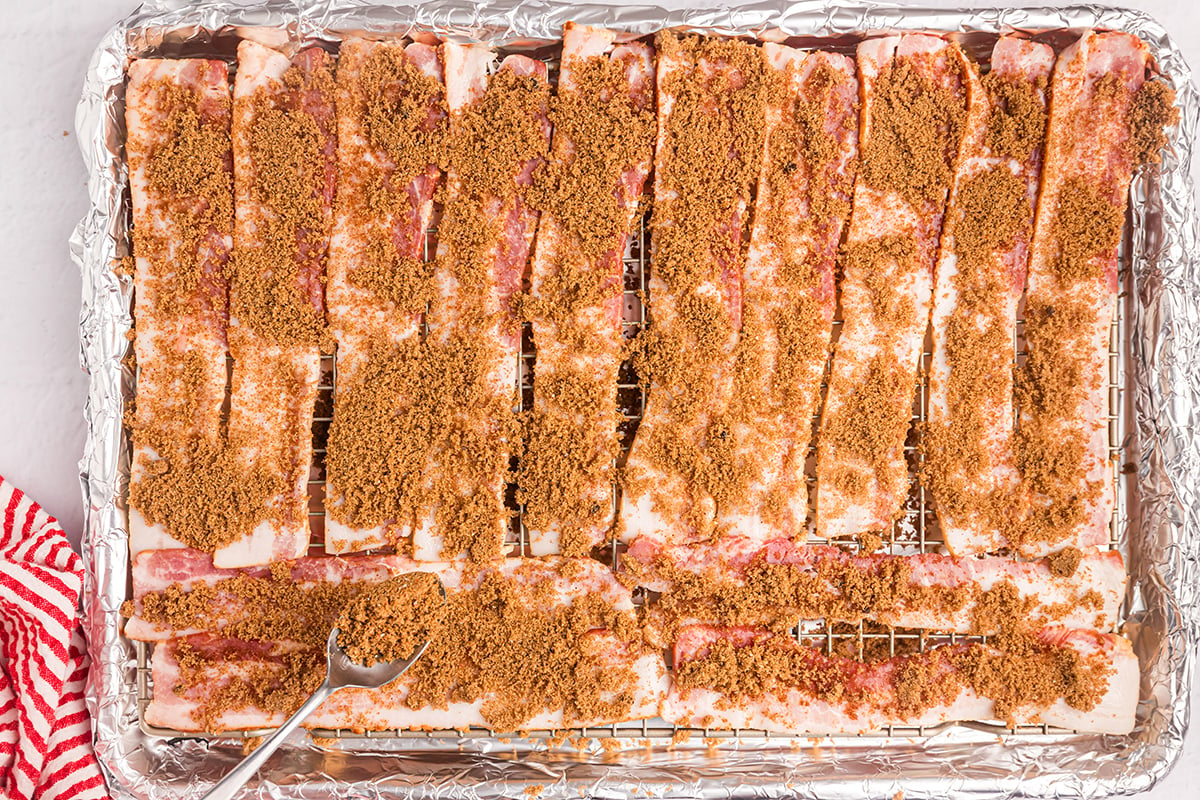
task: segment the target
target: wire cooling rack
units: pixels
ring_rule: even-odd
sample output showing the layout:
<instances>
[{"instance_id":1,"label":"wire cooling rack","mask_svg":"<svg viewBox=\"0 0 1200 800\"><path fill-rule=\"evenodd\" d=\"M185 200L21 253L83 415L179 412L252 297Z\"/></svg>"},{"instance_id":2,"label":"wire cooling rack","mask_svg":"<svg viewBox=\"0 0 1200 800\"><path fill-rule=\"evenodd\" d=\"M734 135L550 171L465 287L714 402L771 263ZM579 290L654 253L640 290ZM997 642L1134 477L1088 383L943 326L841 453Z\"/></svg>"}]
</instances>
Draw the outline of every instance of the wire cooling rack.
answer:
<instances>
[{"instance_id":1,"label":"wire cooling rack","mask_svg":"<svg viewBox=\"0 0 1200 800\"><path fill-rule=\"evenodd\" d=\"M900 555L941 551L941 534L924 487L917 479L922 463L919 434L928 411L928 383L931 354L928 340L923 351L910 433L904 449L914 478L903 516L892 525L882 550ZM793 631L798 640L831 653L861 657L869 649L875 653L922 652L933 645L984 640L988 637L936 633L923 630L901 629L861 622L856 625L808 621ZM1126 520L1126 478L1121 466L1124 448L1127 341L1124 301L1120 301L1110 329L1108 368L1108 439L1115 503L1109 526L1109 548L1118 548ZM336 359L330 355L322 358L322 369L313 424L313 462L309 479L310 521L317 542L324 531L325 449L336 387ZM657 719L570 730L570 735L591 738L655 739L676 737L682 731L706 738L797 738L804 734L782 734L750 729L720 730L681 728ZM642 298L647 296L649 237L643 218L628 243L624 259L624 331L627 338L634 336L646 322ZM251 738L269 731L258 730L216 734L196 734L147 725L143 713L153 697L149 643L135 642L139 720L143 730L152 735L175 738ZM1011 728L988 722L947 723L933 727L890 726L875 733L833 738L923 737L956 725L977 728L992 735L1051 736L1074 733L1044 725L1024 725ZM493 738L504 733L480 727L465 730L388 730L363 733L332 729L313 729L312 734L320 738L411 739ZM629 363L620 370L618 394L622 408L623 460L631 443L645 404L645 395ZM523 334L518 377L518 410L532 406L535 353L528 329ZM510 557L529 555L529 539L517 505L507 543ZM1018 320L1014 349L1018 363L1023 362L1023 320ZM560 739L564 731L532 731L529 738ZM810 447L808 478L810 493L815 491L814 457ZM615 565L622 548L613 536L608 556ZM640 589L633 598L639 604L646 600ZM1122 247L1122 286L1127 271ZM618 489L614 488L613 509L618 508ZM834 320L835 340L841 322ZM810 534L811 543L824 543Z\"/></svg>"}]
</instances>

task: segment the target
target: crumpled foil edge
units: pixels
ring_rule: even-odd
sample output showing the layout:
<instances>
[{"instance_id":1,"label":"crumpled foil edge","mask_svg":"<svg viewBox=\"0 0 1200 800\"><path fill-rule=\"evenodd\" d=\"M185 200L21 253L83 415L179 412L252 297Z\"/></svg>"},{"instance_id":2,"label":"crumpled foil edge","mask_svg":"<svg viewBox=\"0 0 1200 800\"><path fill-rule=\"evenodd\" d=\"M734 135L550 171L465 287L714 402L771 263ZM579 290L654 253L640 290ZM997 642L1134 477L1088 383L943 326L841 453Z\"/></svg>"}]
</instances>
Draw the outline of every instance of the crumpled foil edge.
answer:
<instances>
[{"instance_id":1,"label":"crumpled foil edge","mask_svg":"<svg viewBox=\"0 0 1200 800\"><path fill-rule=\"evenodd\" d=\"M802 37L801 44L889 30L954 31L965 44L981 33L1100 27L1130 31L1149 43L1160 71L1175 85L1182 117L1160 169L1138 175L1133 184L1127 256L1132 276L1125 299L1129 324L1128 459L1137 469L1122 546L1130 571L1128 634L1143 664L1139 727L1131 736L1000 737L956 726L926 738L755 739L716 745L700 741L666 744L624 739L616 750L592 740L575 747L517 740L381 740L313 743L301 735L265 770L246 796L264 798L578 796L880 798L1095 797L1142 792L1162 777L1179 756L1187 722L1200 619L1200 265L1191 171L1192 145L1200 123L1200 100L1188 66L1162 26L1141 12L1096 6L956 11L889 6L866 2L760 0L736 8L671 10L651 6L559 5L545 0L475 3L449 0L412 7L345 0L187 3L182 0L154 0L137 9L102 38L89 64L75 123L89 175L90 209L70 237L70 252L83 277L80 362L90 376L85 414L89 432L79 472L86 513L84 611L93 665L87 690L97 749L114 797L161 798L198 795L241 757L237 744L190 739L165 741L144 735L137 725L135 662L130 644L121 637L120 606L127 594L128 556L123 498L130 465L121 416L134 379L125 361L131 328L132 279L116 268L129 249L123 113L124 71L128 56L208 42L216 32L254 36L283 31L288 41L337 38L361 31L400 36L416 30L513 46L527 40L556 39L565 20L603 24L643 34L664 28L772 39Z\"/></svg>"}]
</instances>

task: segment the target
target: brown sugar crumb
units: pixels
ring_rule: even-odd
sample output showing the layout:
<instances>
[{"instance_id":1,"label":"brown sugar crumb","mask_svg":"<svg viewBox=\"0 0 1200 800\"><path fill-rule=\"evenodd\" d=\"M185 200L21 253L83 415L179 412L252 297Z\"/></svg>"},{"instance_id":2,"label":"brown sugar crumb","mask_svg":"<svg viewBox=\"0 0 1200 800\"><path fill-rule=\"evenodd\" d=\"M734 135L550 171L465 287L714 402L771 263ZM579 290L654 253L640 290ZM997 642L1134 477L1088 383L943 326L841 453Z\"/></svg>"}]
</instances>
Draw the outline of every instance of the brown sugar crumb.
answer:
<instances>
[{"instance_id":1,"label":"brown sugar crumb","mask_svg":"<svg viewBox=\"0 0 1200 800\"><path fill-rule=\"evenodd\" d=\"M826 417L821 434L831 452L837 452L866 462L880 479L880 491L892 491L895 449L902 444L909 425L909 410L915 385L909 386L904 370L889 358L876 356L872 360L863 379L846 404ZM849 469L835 472L830 477L832 482L848 494L856 495L867 488L856 481L857 471Z\"/></svg>"},{"instance_id":2,"label":"brown sugar crumb","mask_svg":"<svg viewBox=\"0 0 1200 800\"><path fill-rule=\"evenodd\" d=\"M427 74L408 57L401 48L384 46L373 48L361 69L357 90L350 99L349 113L355 113L362 118L367 138L371 146L386 153L392 163L393 172L405 177L423 172L430 163L439 163L444 157L447 109L442 85Z\"/></svg>"},{"instance_id":3,"label":"brown sugar crumb","mask_svg":"<svg viewBox=\"0 0 1200 800\"><path fill-rule=\"evenodd\" d=\"M1017 463L1025 483L1037 496L1028 517L1010 539L1016 546L1026 542L1059 541L1065 532L1075 529L1084 517L1086 508L1104 489L1101 481L1079 482L1087 446L1086 436L1078 426L1066 426L1060 421L1073 418L1089 379L1084 372L1087 344L1079 341L1079 331L1092 330L1096 312L1087 304L1064 302L1050 306L1031 302L1026 309L1029 358L1017 375L1015 395L1022 423L1015 436Z\"/></svg>"},{"instance_id":4,"label":"brown sugar crumb","mask_svg":"<svg viewBox=\"0 0 1200 800\"><path fill-rule=\"evenodd\" d=\"M1032 211L1024 182L1003 165L975 175L963 182L956 195L957 215L954 228L954 248L959 260L957 266L962 287L978 286L982 282L978 273L987 268L995 251L1009 246L1017 235L1028 231L1032 221ZM1003 281L995 289L1006 288Z\"/></svg>"},{"instance_id":5,"label":"brown sugar crumb","mask_svg":"<svg viewBox=\"0 0 1200 800\"><path fill-rule=\"evenodd\" d=\"M1123 207L1118 203L1114 203L1108 194L1081 177L1073 177L1066 180L1060 192L1055 220L1055 233L1059 247L1059 254L1054 264L1055 275L1064 284L1101 278L1107 266L1099 257L1113 251L1119 243L1124 220Z\"/></svg>"},{"instance_id":6,"label":"brown sugar crumb","mask_svg":"<svg viewBox=\"0 0 1200 800\"><path fill-rule=\"evenodd\" d=\"M884 543L882 538L878 534L870 533L864 533L857 536L860 552L867 553L872 553L881 549Z\"/></svg>"},{"instance_id":7,"label":"brown sugar crumb","mask_svg":"<svg viewBox=\"0 0 1200 800\"><path fill-rule=\"evenodd\" d=\"M918 67L919 60L929 56L910 56L896 59L885 67L876 81L871 110L871 137L862 154L862 175L867 184L876 188L895 191L912 203L940 199L951 181L959 143L964 129L966 112L962 96L946 87L934 85ZM961 68L958 59L951 54L947 69L958 78Z\"/></svg>"},{"instance_id":8,"label":"brown sugar crumb","mask_svg":"<svg viewBox=\"0 0 1200 800\"><path fill-rule=\"evenodd\" d=\"M369 666L378 663L410 658L420 647L442 632L445 621L445 604L437 576L429 573L412 573L397 576L370 586L360 593L346 606L338 620L338 644L352 661Z\"/></svg>"},{"instance_id":9,"label":"brown sugar crumb","mask_svg":"<svg viewBox=\"0 0 1200 800\"><path fill-rule=\"evenodd\" d=\"M1012 77L990 73L981 79L991 105L986 125L985 144L994 154L1013 157L1020 162L1026 162L1035 150L1040 149L1044 141L1048 117L1044 95L1047 89L1047 81L1043 76L1033 83Z\"/></svg>"},{"instance_id":10,"label":"brown sugar crumb","mask_svg":"<svg viewBox=\"0 0 1200 800\"><path fill-rule=\"evenodd\" d=\"M1028 241L1033 213L1023 181L1002 165L964 180L958 188L951 214L956 270L953 280L958 293L960 312L951 317L946 330L946 356L952 367L946 388L948 408L955 410L944 423L928 423L921 444L927 454L922 477L935 496L939 512L953 520L981 519L986 527L1004 532L1013 528L1020 516L1016 500L1009 491L981 492L975 477L990 461L984 444L988 410L984 400L1011 393L1011 334L1005 324L991 313L1012 290L1010 273L996 264L995 254L1009 249L1018 239ZM983 329L977 322L982 316L990 321Z\"/></svg>"},{"instance_id":11,"label":"brown sugar crumb","mask_svg":"<svg viewBox=\"0 0 1200 800\"><path fill-rule=\"evenodd\" d=\"M1051 573L1057 576L1066 578L1073 576L1081 561L1083 555L1077 547L1068 547L1054 553L1048 557L1047 562Z\"/></svg>"},{"instance_id":12,"label":"brown sugar crumb","mask_svg":"<svg viewBox=\"0 0 1200 800\"><path fill-rule=\"evenodd\" d=\"M236 649L213 654L193 646L188 639L177 644L175 654L179 667L179 680L173 688L178 695L203 687L203 697L192 717L203 729L216 731L222 714L253 708L269 713L293 714L312 694L325 678L325 660L323 651L309 650L289 652L282 655L277 662L247 662L244 655ZM233 664L239 664L239 678L233 679L218 677Z\"/></svg>"},{"instance_id":13,"label":"brown sugar crumb","mask_svg":"<svg viewBox=\"0 0 1200 800\"><path fill-rule=\"evenodd\" d=\"M632 709L634 673L626 661L613 658L610 641L596 641L597 628L614 634L623 647L641 647L641 630L632 611L618 611L598 594L577 597L569 607L557 606L552 599L553 585L543 582L529 584L488 571L475 591L451 593L448 598L445 634L432 640L423 657L412 667L413 685L404 702L411 708L444 708L448 702L483 700L481 712L496 731L517 731L538 713L562 707L564 726L602 718L622 718Z\"/></svg>"},{"instance_id":14,"label":"brown sugar crumb","mask_svg":"<svg viewBox=\"0 0 1200 800\"><path fill-rule=\"evenodd\" d=\"M244 187L239 180L239 199L248 202L246 223L255 229L252 235L240 225L233 256L232 311L239 322L264 339L278 344L320 344L325 337L322 277L332 223L332 174L335 145L332 105L334 83L331 69L325 61L310 71L293 64L279 80L235 101L235 114L251 116L245 142L250 172ZM312 98L324 99L329 105L323 106Z\"/></svg>"},{"instance_id":15,"label":"brown sugar crumb","mask_svg":"<svg viewBox=\"0 0 1200 800\"><path fill-rule=\"evenodd\" d=\"M714 620L725 626L757 625L784 632L801 619L819 619L856 624L870 616L905 611L930 611L948 614L962 610L982 593L975 582L958 586L926 585L915 580L909 562L903 557L883 557L871 568L834 557L820 558L804 565L768 563L760 555L747 569L741 582L680 569L664 559L652 565L654 574L672 586L659 597L655 610L670 636L672 626L697 617ZM639 566L627 558L623 568L636 572ZM1001 627L979 628L980 633L992 633Z\"/></svg>"},{"instance_id":16,"label":"brown sugar crumb","mask_svg":"<svg viewBox=\"0 0 1200 800\"><path fill-rule=\"evenodd\" d=\"M729 369L736 323L726 302L698 288L725 284L724 273L737 269L742 260L748 207L761 165L767 102L782 89L782 82L765 64L760 48L741 41L677 37L663 31L655 41L660 57L673 57L708 68L679 70L662 79L660 89L675 100L659 152L655 210L652 220L655 276L674 299L670 324L665 315L656 319L653 298L650 304L651 325L638 336L634 361L641 382L650 389L650 402L667 409L654 427L642 429L643 447L638 469L628 469L623 477L626 490L634 494L650 493L656 505L693 525L702 536L715 535L704 509L710 498L719 507L735 507L744 502L752 472L739 458L738 428L727 415L703 424L704 414L718 404L713 378ZM650 478L651 472L681 476L688 496L665 496ZM731 219L740 226L735 233L729 229Z\"/></svg>"},{"instance_id":17,"label":"brown sugar crumb","mask_svg":"<svg viewBox=\"0 0 1200 800\"><path fill-rule=\"evenodd\" d=\"M1134 95L1129 117L1130 136L1129 145L1132 152L1134 166L1161 162L1161 150L1167 145L1166 130L1178 123L1180 113L1176 104L1175 91L1161 80L1149 80Z\"/></svg>"},{"instance_id":18,"label":"brown sugar crumb","mask_svg":"<svg viewBox=\"0 0 1200 800\"><path fill-rule=\"evenodd\" d=\"M555 341L555 350L569 351L569 358L544 356L535 363L535 406L526 416L518 498L531 530L559 529L561 554L571 556L584 555L592 545L596 531L607 527L612 518L611 492L597 497L596 487L609 487L614 477L612 467L620 453L615 388L623 341L618 328L596 330L595 314L618 300L624 286L612 273L619 265L621 242L630 231L629 204L637 202L623 182L629 171L644 168L652 159L656 130L652 90L634 91L627 76L632 56L621 59L603 55L571 62L571 87L561 86L550 111L557 143L553 159L539 174L534 201L557 226L553 270L540 281L537 293L522 296L520 316L533 323L535 338Z\"/></svg>"},{"instance_id":19,"label":"brown sugar crumb","mask_svg":"<svg viewBox=\"0 0 1200 800\"><path fill-rule=\"evenodd\" d=\"M137 441L161 455L159 460L145 462L139 479L130 483L129 505L139 511L148 523L161 525L177 540L208 553L245 535L263 518L269 503L281 493L277 477L264 465L245 466L236 455L241 442L180 437L180 432L194 417L204 382L205 367L197 353L182 354L181 392L169 402L153 402L143 394L136 414L127 412L126 422Z\"/></svg>"},{"instance_id":20,"label":"brown sugar crumb","mask_svg":"<svg viewBox=\"0 0 1200 800\"><path fill-rule=\"evenodd\" d=\"M327 504L327 513L337 521L362 527L389 525L413 530L426 513L434 513L437 528L445 532L445 552L467 551L473 560L484 561L499 554L498 522L508 514L498 493L484 492L465 497L456 489L458 480L467 485L502 485L508 478L507 458L491 435L516 440L516 423L509 398L494 395L486 390L486 376L491 367L489 350L456 339L443 345L432 342L372 345L362 380L339 397L339 410L330 427L327 468L331 483L341 489L335 503ZM428 455L435 447L441 462L433 465ZM477 421L491 420L490 428ZM459 409L459 414L446 413L448 409Z\"/></svg>"},{"instance_id":21,"label":"brown sugar crumb","mask_svg":"<svg viewBox=\"0 0 1200 800\"><path fill-rule=\"evenodd\" d=\"M971 611L971 628L976 631L997 632L1014 631L1036 626L1032 613L1038 602L1036 597L1028 597L1022 598L1016 586L1008 580L1004 580L991 588L977 593Z\"/></svg>"},{"instance_id":22,"label":"brown sugar crumb","mask_svg":"<svg viewBox=\"0 0 1200 800\"><path fill-rule=\"evenodd\" d=\"M907 266L916 256L915 246L911 238L898 235L889 235L845 243L839 254L839 265L843 272L865 285L870 294L873 314L877 325L886 329L910 319L915 312L911 300L897 291L895 274L907 270Z\"/></svg>"},{"instance_id":23,"label":"brown sugar crumb","mask_svg":"<svg viewBox=\"0 0 1200 800\"><path fill-rule=\"evenodd\" d=\"M953 703L966 687L993 701L996 717L1012 723L1022 711L1047 708L1060 698L1072 707L1085 711L1093 709L1106 691L1111 668L1099 657L1086 658L1069 647L1047 644L1027 635L998 637L996 643L938 647L930 652L897 657L890 678L892 691L882 693L872 681L862 679L845 659L824 656L815 649L798 646L784 635L738 647L724 637L713 642L703 656L675 667L675 680L680 689L705 688L719 692L729 701L754 701L773 693L781 694L798 688L816 700L845 706L851 715L874 709L912 718L931 708Z\"/></svg>"},{"instance_id":24,"label":"brown sugar crumb","mask_svg":"<svg viewBox=\"0 0 1200 800\"><path fill-rule=\"evenodd\" d=\"M657 130L651 93L634 94L627 76L632 55L622 60L603 56L584 59L575 58L571 64L572 87L559 89L550 111L556 137L561 136L572 145L569 157L548 163L539 176L539 195L536 204L555 218L576 255L593 260L609 253L620 235L628 232L627 213L616 187L625 171L651 160Z\"/></svg>"},{"instance_id":25,"label":"brown sugar crumb","mask_svg":"<svg viewBox=\"0 0 1200 800\"><path fill-rule=\"evenodd\" d=\"M605 527L612 515L611 495L595 496L594 487L611 485L613 464L620 453L620 443L615 434L620 418L611 390L612 381L597 380L591 369L562 369L540 379L538 395L550 407L527 415L517 500L525 506L524 520L531 529L541 530L558 527L560 534L559 552L566 556L584 556L592 545L590 531Z\"/></svg>"},{"instance_id":26,"label":"brown sugar crumb","mask_svg":"<svg viewBox=\"0 0 1200 800\"><path fill-rule=\"evenodd\" d=\"M220 619L222 636L251 642L290 641L322 649L339 613L363 588L363 584L349 581L334 583L323 581L310 584L296 583L286 562L275 562L268 576L239 575L218 581L211 585L197 584L185 591L178 583L160 592L148 593L141 600L138 615L148 623L162 625L178 630L196 629L214 631L214 624Z\"/></svg>"},{"instance_id":27,"label":"brown sugar crumb","mask_svg":"<svg viewBox=\"0 0 1200 800\"><path fill-rule=\"evenodd\" d=\"M133 231L134 254L148 261L150 274L156 279L155 303L160 313L167 316L215 310L222 318L226 312L225 285L220 276L211 274L212 266L202 261L212 242L231 235L233 227L233 171L229 121L231 108L229 97L199 99L196 89L164 80L153 83L156 111L166 117L162 125L164 141L147 154L131 147L131 170L144 163L147 180L172 220L172 242L166 242L140 226Z\"/></svg>"},{"instance_id":28,"label":"brown sugar crumb","mask_svg":"<svg viewBox=\"0 0 1200 800\"><path fill-rule=\"evenodd\" d=\"M978 694L994 701L994 715L1011 726L1015 724L1014 717L1023 709L1048 707L1060 698L1073 708L1086 712L1094 709L1107 690L1111 667L1099 657L1088 659L1071 648L1047 645L1028 635L998 636L995 647L973 645L954 654L953 663L965 683Z\"/></svg>"},{"instance_id":29,"label":"brown sugar crumb","mask_svg":"<svg viewBox=\"0 0 1200 800\"><path fill-rule=\"evenodd\" d=\"M379 166L361 192L339 193L336 202L354 218L403 218L411 209L407 183L421 175L435 180L439 165L446 163L448 116L443 85L424 73L399 47L381 46L372 49L362 65L357 81L343 81L339 112L360 120L365 134L367 151L362 155ZM432 264L399 252L391 231L369 225L369 238L364 244L364 255L349 274L351 284L372 291L377 297L394 302L399 310L420 313L433 297Z\"/></svg>"}]
</instances>

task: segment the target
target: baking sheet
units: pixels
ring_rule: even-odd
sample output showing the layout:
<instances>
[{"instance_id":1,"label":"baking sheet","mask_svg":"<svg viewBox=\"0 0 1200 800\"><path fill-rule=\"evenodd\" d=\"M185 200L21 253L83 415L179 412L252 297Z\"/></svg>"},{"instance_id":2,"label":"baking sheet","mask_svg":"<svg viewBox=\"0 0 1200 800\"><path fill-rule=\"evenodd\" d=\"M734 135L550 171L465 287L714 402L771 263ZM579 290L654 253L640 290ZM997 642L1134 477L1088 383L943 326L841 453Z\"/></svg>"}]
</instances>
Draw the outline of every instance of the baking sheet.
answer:
<instances>
[{"instance_id":1,"label":"baking sheet","mask_svg":"<svg viewBox=\"0 0 1200 800\"><path fill-rule=\"evenodd\" d=\"M71 239L71 252L83 271L82 360L90 375L87 415L90 436L80 470L88 516L83 549L88 569L85 602L93 665L88 690L99 756L119 797L197 796L241 756L237 743L147 737L136 725L136 664L131 646L120 637L119 607L128 592L128 563L123 496L129 465L120 416L134 378L125 363L132 283L112 269L128 248L128 202L122 151L124 67L129 55L232 54L240 35L280 44L364 33L393 36L418 31L515 47L558 39L562 23L571 19L647 34L664 27L850 49L862 33L920 29L956 31L967 49L986 48L998 32L1098 27L1131 31L1146 41L1177 91L1183 119L1161 168L1135 178L1125 249L1128 369L1126 462L1136 465L1120 542L1131 573L1127 632L1143 665L1139 727L1128 737L1060 734L1012 736L965 726L947 727L924 736L840 737L832 739L746 738L678 742L642 740L635 729L618 739L577 741L434 738L343 740L315 744L301 735L261 773L254 797L452 796L457 797L628 795L707 797L743 796L904 797L1093 796L1142 791L1161 775L1180 751L1198 630L1200 441L1195 418L1200 408L1200 293L1190 159L1200 106L1189 69L1161 26L1141 13L1103 8L977 10L967 13L846 3L758 3L725 10L666 10L649 6L554 5L543 2L475 4L451 1L410 8L333 0L319 3L148 3L116 26L102 41L90 64L76 124L90 173L91 208ZM1059 47L1072 38L1065 32L1048 37Z\"/></svg>"}]
</instances>

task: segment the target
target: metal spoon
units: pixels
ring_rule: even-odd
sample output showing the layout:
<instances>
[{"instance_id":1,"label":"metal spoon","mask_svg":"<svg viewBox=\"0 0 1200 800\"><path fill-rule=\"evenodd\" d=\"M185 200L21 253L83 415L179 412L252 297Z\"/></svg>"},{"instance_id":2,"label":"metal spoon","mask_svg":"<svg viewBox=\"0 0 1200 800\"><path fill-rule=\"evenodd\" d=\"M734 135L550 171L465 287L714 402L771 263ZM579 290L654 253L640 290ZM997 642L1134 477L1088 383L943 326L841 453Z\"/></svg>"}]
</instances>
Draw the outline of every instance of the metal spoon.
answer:
<instances>
[{"instance_id":1,"label":"metal spoon","mask_svg":"<svg viewBox=\"0 0 1200 800\"><path fill-rule=\"evenodd\" d=\"M339 630L336 626L330 633L327 643L327 672L323 682L296 712L204 796L201 800L231 800L300 723L315 710L335 691L342 688L359 688L374 689L381 688L402 676L421 656L430 644L427 640L409 659L375 663L371 668L352 661L337 643ZM439 585L444 600L446 591Z\"/></svg>"}]
</instances>

